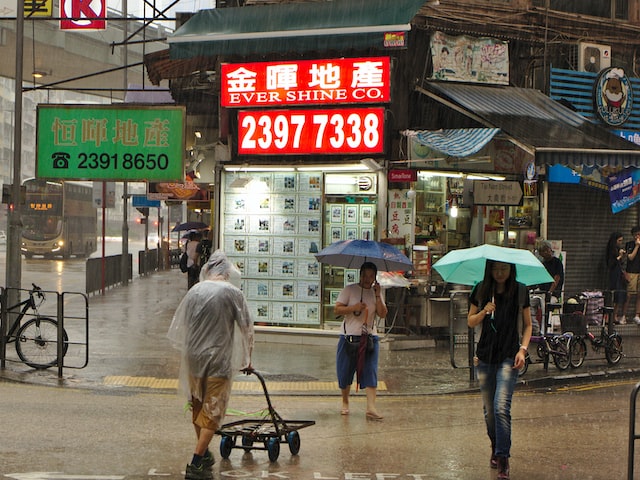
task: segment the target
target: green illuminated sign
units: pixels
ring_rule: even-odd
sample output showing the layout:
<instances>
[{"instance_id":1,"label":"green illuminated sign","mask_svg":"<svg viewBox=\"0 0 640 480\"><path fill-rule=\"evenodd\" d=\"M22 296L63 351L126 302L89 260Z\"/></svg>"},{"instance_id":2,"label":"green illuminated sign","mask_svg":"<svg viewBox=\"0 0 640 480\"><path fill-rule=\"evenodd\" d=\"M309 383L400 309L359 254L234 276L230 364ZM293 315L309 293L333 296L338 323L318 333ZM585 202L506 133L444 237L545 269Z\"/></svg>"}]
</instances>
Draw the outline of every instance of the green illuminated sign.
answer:
<instances>
[{"instance_id":1,"label":"green illuminated sign","mask_svg":"<svg viewBox=\"0 0 640 480\"><path fill-rule=\"evenodd\" d=\"M185 107L167 106L144 106L110 105L106 106L86 105L39 105L37 111L37 140L36 173L37 178L76 180L147 181L182 181L184 177L184 137Z\"/></svg>"}]
</instances>

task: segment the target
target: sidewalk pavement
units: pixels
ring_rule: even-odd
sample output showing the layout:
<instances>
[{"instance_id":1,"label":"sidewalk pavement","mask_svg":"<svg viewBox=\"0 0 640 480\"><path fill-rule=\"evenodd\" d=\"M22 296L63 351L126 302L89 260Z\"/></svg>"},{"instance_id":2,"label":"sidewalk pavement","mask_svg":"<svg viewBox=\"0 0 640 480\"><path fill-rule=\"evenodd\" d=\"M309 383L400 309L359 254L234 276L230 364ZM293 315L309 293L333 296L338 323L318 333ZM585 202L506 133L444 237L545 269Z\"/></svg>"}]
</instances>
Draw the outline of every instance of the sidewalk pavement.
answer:
<instances>
[{"instance_id":1,"label":"sidewalk pavement","mask_svg":"<svg viewBox=\"0 0 640 480\"><path fill-rule=\"evenodd\" d=\"M107 291L104 295L89 296L89 363L84 369L74 369L67 366L81 365L84 353L81 348L68 349L62 378L58 378L56 368L37 372L17 361L8 361L5 369L0 371L0 377L16 381L48 385L100 389L148 389L160 392L172 392L176 390L179 361L178 352L171 347L166 335L174 310L186 292L186 276L176 269L136 278L126 286L119 286ZM264 327L256 327L256 341L252 365L264 375L270 395L339 395L335 374L335 348L339 332L334 331ZM452 353L447 342L407 335L382 335L379 365L379 395L425 395L477 391L477 382L469 377L467 345L457 346ZM551 362L546 372L540 363L530 365L528 372L520 378L521 385L538 386L567 383L574 381L590 382L621 375L640 378L640 326L627 325L617 329L622 334L625 356L617 366L608 366L603 352L596 353L590 347L583 367L560 372ZM256 377L240 375L234 383L234 390L241 393L263 393ZM17 358L12 345L8 345L8 360Z\"/></svg>"}]
</instances>

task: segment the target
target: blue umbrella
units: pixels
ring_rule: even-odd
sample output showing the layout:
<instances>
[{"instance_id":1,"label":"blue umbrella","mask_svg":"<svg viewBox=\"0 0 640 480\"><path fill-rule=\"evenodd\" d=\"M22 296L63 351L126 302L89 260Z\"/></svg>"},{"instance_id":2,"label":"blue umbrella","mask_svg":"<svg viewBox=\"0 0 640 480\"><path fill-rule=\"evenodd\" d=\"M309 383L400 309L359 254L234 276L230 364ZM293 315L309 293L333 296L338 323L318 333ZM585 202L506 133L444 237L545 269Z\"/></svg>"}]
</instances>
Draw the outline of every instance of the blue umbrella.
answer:
<instances>
[{"instance_id":1,"label":"blue umbrella","mask_svg":"<svg viewBox=\"0 0 640 480\"><path fill-rule=\"evenodd\" d=\"M379 271L389 272L390 271L408 271L413 269L413 264L403 253L392 245L381 242L366 240L344 240L333 243L325 248L315 255L316 259L322 263L346 268L359 269L364 262L371 262L375 264Z\"/></svg>"},{"instance_id":2,"label":"blue umbrella","mask_svg":"<svg viewBox=\"0 0 640 480\"><path fill-rule=\"evenodd\" d=\"M529 250L503 247L485 244L475 247L450 251L436 262L433 267L446 282L467 285L474 285L483 279L487 260L492 260L507 263L515 264L517 281L526 285L533 285L549 283L554 281L542 263Z\"/></svg>"}]
</instances>

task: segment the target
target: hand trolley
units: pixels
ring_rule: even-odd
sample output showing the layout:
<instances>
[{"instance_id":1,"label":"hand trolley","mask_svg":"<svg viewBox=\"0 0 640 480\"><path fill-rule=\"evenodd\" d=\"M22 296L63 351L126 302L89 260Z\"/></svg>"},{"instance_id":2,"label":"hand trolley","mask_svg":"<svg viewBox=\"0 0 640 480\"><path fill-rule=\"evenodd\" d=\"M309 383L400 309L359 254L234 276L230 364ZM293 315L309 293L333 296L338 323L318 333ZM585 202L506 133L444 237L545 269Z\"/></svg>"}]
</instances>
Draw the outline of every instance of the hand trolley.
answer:
<instances>
[{"instance_id":1,"label":"hand trolley","mask_svg":"<svg viewBox=\"0 0 640 480\"><path fill-rule=\"evenodd\" d=\"M222 436L220 444L220 456L226 460L230 455L233 448L243 449L246 453L252 450L266 450L270 461L275 462L279 456L281 443L288 443L291 455L297 455L300 448L300 437L298 430L315 424L314 420L283 420L272 406L263 376L255 370L247 370L247 373L252 373L257 376L262 386L268 406L268 418L242 420L226 424L215 432ZM241 445L237 445L237 437L241 437Z\"/></svg>"}]
</instances>

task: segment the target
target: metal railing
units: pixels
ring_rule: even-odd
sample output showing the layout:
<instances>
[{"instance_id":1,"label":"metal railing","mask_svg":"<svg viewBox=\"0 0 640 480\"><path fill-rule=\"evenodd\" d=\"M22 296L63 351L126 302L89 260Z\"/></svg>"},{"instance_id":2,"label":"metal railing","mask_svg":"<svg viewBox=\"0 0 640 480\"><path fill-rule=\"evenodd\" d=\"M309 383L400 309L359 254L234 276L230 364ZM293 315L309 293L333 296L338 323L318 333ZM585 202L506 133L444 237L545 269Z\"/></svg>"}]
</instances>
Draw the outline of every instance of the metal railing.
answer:
<instances>
[{"instance_id":1,"label":"metal railing","mask_svg":"<svg viewBox=\"0 0 640 480\"><path fill-rule=\"evenodd\" d=\"M85 292L88 294L102 290L103 285L103 257L91 258L86 261L86 280ZM122 283L122 262L121 264L122 254L104 257L104 288L108 288ZM128 254L129 259L128 266L128 279L132 281L132 254Z\"/></svg>"},{"instance_id":2,"label":"metal railing","mask_svg":"<svg viewBox=\"0 0 640 480\"><path fill-rule=\"evenodd\" d=\"M628 449L628 459L627 476L628 480L634 480L634 466L635 444L636 440L640 439L640 435L636 434L636 423L637 401L638 394L640 391L640 383L637 383L631 393L630 404L629 430Z\"/></svg>"},{"instance_id":3,"label":"metal railing","mask_svg":"<svg viewBox=\"0 0 640 480\"><path fill-rule=\"evenodd\" d=\"M8 298L19 298L21 302L27 300L31 290L10 288L1 288L0 295L0 369L6 368L6 362L24 362L18 357L18 351L16 347L16 357L7 355L7 344L21 342L21 345L32 341L44 350L51 347L52 339L42 338L31 339L23 341L16 337L20 326L37 318L54 319L56 324L56 354L54 361L46 367L34 367L39 368L56 367L59 379L63 376L64 368L80 369L88 366L89 354L89 307L87 294L77 292L69 292L41 291L49 300L38 305L36 309L29 308L18 308L15 304L9 311ZM14 331L12 327L16 320L20 322ZM18 319L19 314L23 317Z\"/></svg>"}]
</instances>

